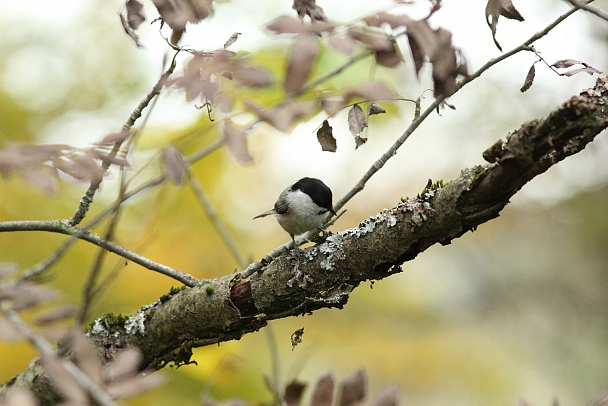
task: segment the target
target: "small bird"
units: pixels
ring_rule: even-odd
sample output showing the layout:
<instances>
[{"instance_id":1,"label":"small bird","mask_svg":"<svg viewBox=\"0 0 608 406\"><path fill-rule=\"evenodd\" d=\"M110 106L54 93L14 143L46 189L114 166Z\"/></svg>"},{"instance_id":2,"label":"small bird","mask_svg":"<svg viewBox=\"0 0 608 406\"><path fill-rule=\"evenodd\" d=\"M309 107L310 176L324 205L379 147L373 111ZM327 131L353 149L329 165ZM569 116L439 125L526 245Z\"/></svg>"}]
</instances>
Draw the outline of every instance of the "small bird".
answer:
<instances>
[{"instance_id":1,"label":"small bird","mask_svg":"<svg viewBox=\"0 0 608 406\"><path fill-rule=\"evenodd\" d=\"M295 242L295 236L318 228L323 231L323 225L329 214L329 213L336 214L333 208L332 199L332 190L320 180L315 178L304 177L283 191L275 202L273 209L254 217L254 219L264 217L270 215L274 215L280 226L291 236L297 255L301 254L301 251Z\"/></svg>"}]
</instances>

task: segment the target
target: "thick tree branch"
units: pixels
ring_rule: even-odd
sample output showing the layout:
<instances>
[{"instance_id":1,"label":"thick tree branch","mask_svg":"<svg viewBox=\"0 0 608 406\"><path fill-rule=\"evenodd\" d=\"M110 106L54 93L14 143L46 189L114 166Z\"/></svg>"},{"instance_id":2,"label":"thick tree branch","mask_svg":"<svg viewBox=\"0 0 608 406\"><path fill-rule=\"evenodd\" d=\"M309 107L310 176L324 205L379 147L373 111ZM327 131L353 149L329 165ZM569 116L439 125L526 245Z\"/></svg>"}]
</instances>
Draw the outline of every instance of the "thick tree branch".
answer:
<instances>
[{"instance_id":1,"label":"thick tree branch","mask_svg":"<svg viewBox=\"0 0 608 406\"><path fill-rule=\"evenodd\" d=\"M401 271L400 265L437 243L445 244L497 216L512 196L530 180L567 157L580 151L608 126L608 87L606 77L600 77L593 89L588 89L567 101L545 118L526 123L504 141L499 141L483 154L488 163L463 170L460 177L442 187L436 186L425 189L417 199L403 202L364 221L357 227L335 234L321 244L306 250L306 259L297 264L288 256L282 256L248 279L234 273L215 280L203 281L200 286L173 291L129 318L103 317L95 322L89 334L106 358L129 345L136 345L145 355L141 367L160 368L171 362L182 364L190 362L192 348L234 339L264 327L268 320L308 313L318 309L345 306L350 293L363 281L381 279ZM37 389L48 380L36 378L36 363L32 363L32 370L25 372L5 386L18 385Z\"/></svg>"}]
</instances>

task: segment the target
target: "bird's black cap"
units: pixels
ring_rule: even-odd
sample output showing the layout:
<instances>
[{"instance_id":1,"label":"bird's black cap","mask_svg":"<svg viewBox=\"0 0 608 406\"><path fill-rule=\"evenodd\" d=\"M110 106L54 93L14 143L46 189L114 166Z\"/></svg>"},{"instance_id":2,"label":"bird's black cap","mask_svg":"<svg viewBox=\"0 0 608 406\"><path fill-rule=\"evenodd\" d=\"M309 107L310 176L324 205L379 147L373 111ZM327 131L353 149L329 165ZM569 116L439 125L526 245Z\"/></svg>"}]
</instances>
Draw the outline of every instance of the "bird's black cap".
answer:
<instances>
[{"instance_id":1,"label":"bird's black cap","mask_svg":"<svg viewBox=\"0 0 608 406\"><path fill-rule=\"evenodd\" d=\"M332 198L333 198L331 189L320 180L315 178L304 177L291 186L291 191L299 190L309 195L315 204L326 209L335 215L336 214L333 208Z\"/></svg>"}]
</instances>

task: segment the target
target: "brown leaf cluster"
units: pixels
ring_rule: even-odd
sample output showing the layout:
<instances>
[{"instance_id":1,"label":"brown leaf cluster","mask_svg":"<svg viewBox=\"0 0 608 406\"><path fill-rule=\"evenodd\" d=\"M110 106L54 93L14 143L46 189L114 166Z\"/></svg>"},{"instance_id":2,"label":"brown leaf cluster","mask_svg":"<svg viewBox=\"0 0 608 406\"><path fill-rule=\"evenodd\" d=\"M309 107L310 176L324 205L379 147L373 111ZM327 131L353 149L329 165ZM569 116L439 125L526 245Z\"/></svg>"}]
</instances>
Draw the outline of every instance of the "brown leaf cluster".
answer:
<instances>
[{"instance_id":1,"label":"brown leaf cluster","mask_svg":"<svg viewBox=\"0 0 608 406\"><path fill-rule=\"evenodd\" d=\"M162 20L165 23L173 30L171 41L174 45L178 43L186 29L187 23L197 23L206 18L213 12L213 0L152 0L159 13Z\"/></svg>"},{"instance_id":2,"label":"brown leaf cluster","mask_svg":"<svg viewBox=\"0 0 608 406\"><path fill-rule=\"evenodd\" d=\"M229 110L234 102L227 92L222 91L227 81L235 80L240 85L250 87L266 87L274 84L274 78L270 72L264 69L249 65L244 58L240 58L233 52L226 49L221 49L210 52L196 52L187 64L182 75L168 81L166 85L184 90L188 101L199 100L203 102L217 103L225 110ZM228 47L232 42L233 36L227 41Z\"/></svg>"},{"instance_id":3,"label":"brown leaf cluster","mask_svg":"<svg viewBox=\"0 0 608 406\"><path fill-rule=\"evenodd\" d=\"M299 18L303 20L305 16L308 16L312 22L323 22L327 20L327 19L322 8L317 5L315 0L295 0L292 7L297 13Z\"/></svg>"},{"instance_id":4,"label":"brown leaf cluster","mask_svg":"<svg viewBox=\"0 0 608 406\"><path fill-rule=\"evenodd\" d=\"M5 177L15 173L32 185L43 192L50 194L56 193L59 188L59 172L62 172L79 181L94 182L100 182L104 172L101 167L101 161L106 161L119 166L127 166L128 164L125 158L118 156L113 156L110 152L109 145L104 138L102 142L88 148L77 148L62 144L26 145L10 145L0 151L0 174Z\"/></svg>"}]
</instances>

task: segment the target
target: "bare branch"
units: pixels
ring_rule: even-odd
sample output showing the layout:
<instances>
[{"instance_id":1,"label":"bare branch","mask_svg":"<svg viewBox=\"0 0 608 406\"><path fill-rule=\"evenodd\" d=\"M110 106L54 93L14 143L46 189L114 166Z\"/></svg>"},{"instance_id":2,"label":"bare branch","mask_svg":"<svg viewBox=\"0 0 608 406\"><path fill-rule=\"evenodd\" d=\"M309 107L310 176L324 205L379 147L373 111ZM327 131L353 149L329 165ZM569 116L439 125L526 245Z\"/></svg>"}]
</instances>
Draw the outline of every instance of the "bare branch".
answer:
<instances>
[{"instance_id":1,"label":"bare branch","mask_svg":"<svg viewBox=\"0 0 608 406\"><path fill-rule=\"evenodd\" d=\"M593 14L602 19L606 21L608 21L608 14L602 10L598 8L587 5L593 1L582 2L577 0L565 0L570 4L578 9L581 9Z\"/></svg>"},{"instance_id":2,"label":"bare branch","mask_svg":"<svg viewBox=\"0 0 608 406\"><path fill-rule=\"evenodd\" d=\"M244 268L247 264L243 256L227 228L221 220L199 181L194 176L189 166L187 166L187 172L190 185L198 201L204 209L216 230L226 245L241 268Z\"/></svg>"},{"instance_id":3,"label":"bare branch","mask_svg":"<svg viewBox=\"0 0 608 406\"><path fill-rule=\"evenodd\" d=\"M190 275L186 274L164 265L157 263L110 241L105 240L91 232L79 227L70 227L58 220L52 221L16 221L0 222L0 232L23 231L42 231L58 233L73 236L91 243L151 270L170 277L181 282L190 287L198 285L200 282Z\"/></svg>"}]
</instances>

